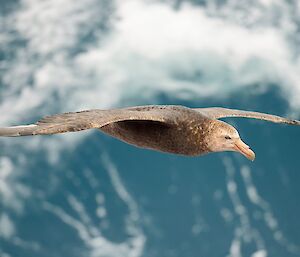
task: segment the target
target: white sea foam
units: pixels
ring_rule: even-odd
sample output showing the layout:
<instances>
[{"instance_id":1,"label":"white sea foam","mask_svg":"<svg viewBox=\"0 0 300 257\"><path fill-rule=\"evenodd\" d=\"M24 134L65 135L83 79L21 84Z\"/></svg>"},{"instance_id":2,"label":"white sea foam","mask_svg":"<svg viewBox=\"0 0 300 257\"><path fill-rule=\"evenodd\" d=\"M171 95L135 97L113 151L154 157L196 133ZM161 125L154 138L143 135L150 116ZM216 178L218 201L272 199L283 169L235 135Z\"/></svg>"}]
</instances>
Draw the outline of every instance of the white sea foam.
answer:
<instances>
[{"instance_id":1,"label":"white sea foam","mask_svg":"<svg viewBox=\"0 0 300 257\"><path fill-rule=\"evenodd\" d=\"M260 208L263 212L263 216L265 223L266 224L268 228L273 234L274 239L281 245L285 247L288 252L299 254L300 252L300 251L299 247L292 243L290 240L286 239L281 230L279 226L279 222L277 220L270 206L259 194L252 180L251 171L248 166L244 166L242 167L241 168L241 174L245 184L247 194L251 202Z\"/></svg>"},{"instance_id":2,"label":"white sea foam","mask_svg":"<svg viewBox=\"0 0 300 257\"><path fill-rule=\"evenodd\" d=\"M241 243L238 239L234 239L231 244L230 249L230 255L227 257L242 257L241 252Z\"/></svg>"},{"instance_id":3,"label":"white sea foam","mask_svg":"<svg viewBox=\"0 0 300 257\"><path fill-rule=\"evenodd\" d=\"M259 193L252 180L251 171L249 167L245 166L241 167L240 173L244 182L245 188L237 188L236 178L237 174L234 166L232 160L228 158L224 158L223 161L227 176L227 190L233 205L233 209L239 220L235 228L235 234L229 250L230 257L241 256L241 249L243 245L252 242L256 244L256 251L250 256L267 256L268 252L265 245L265 241L259 228L254 227L252 224L251 214L249 212L249 207L244 206L239 194L237 190L245 190L250 201L254 206L259 208L259 214L261 210L263 215L258 215L257 218L263 219L267 228L266 231L270 232L276 242L285 248L287 252L294 254L299 254L299 248L285 237L285 236L281 230L277 219L273 213L269 204ZM225 221L228 222L224 213L223 209L221 209L221 214Z\"/></svg>"},{"instance_id":4,"label":"white sea foam","mask_svg":"<svg viewBox=\"0 0 300 257\"><path fill-rule=\"evenodd\" d=\"M112 183L120 200L124 202L128 208L128 215L126 215L126 220L125 229L129 238L119 243L108 240L108 239L103 236L100 225L94 223L83 202L77 200L74 196L70 194L67 196L67 200L71 208L76 214L76 215L68 213L67 211L59 206L46 201L42 202L42 205L45 210L51 213L62 222L73 229L82 241L83 245L87 247L85 254L86 256L97 257L112 256L139 257L143 252L145 241L145 237L138 224L139 217L139 213L137 205L135 201L124 186L116 168L107 155L103 155L103 161L109 175ZM106 210L103 204L105 199L101 193L96 194L96 200L100 207L96 209L96 213L99 214L99 208L101 208L99 217L100 219L104 218L106 214Z\"/></svg>"},{"instance_id":5,"label":"white sea foam","mask_svg":"<svg viewBox=\"0 0 300 257\"><path fill-rule=\"evenodd\" d=\"M264 250L261 250L257 251L250 256L252 257L267 257L268 256L266 251Z\"/></svg>"},{"instance_id":6,"label":"white sea foam","mask_svg":"<svg viewBox=\"0 0 300 257\"><path fill-rule=\"evenodd\" d=\"M249 211L243 203L239 194L236 179L236 171L234 166L232 160L228 158L224 158L223 161L226 172L227 180L227 190L230 198L233 205L233 209L238 221L236 223L234 231L234 236L232 240L231 245L229 249L229 257L242 257L242 247L250 243L254 243L255 247L255 253L259 252L263 252L267 254L267 250L265 247L265 243L259 230L253 227L249 212ZM227 223L226 217L222 215L222 211L221 214Z\"/></svg>"},{"instance_id":7,"label":"white sea foam","mask_svg":"<svg viewBox=\"0 0 300 257\"><path fill-rule=\"evenodd\" d=\"M12 237L15 233L15 228L13 223L9 217L6 213L2 213L2 215L0 215L0 237L3 237L7 239Z\"/></svg>"},{"instance_id":8,"label":"white sea foam","mask_svg":"<svg viewBox=\"0 0 300 257\"><path fill-rule=\"evenodd\" d=\"M20 175L20 171L15 169L15 166L11 160L8 156L2 156L0 159L0 190L1 202L6 206L12 209L18 213L22 213L23 209L23 200L29 197L31 193L30 189L18 181L17 179ZM22 163L19 160L18 163Z\"/></svg>"}]
</instances>

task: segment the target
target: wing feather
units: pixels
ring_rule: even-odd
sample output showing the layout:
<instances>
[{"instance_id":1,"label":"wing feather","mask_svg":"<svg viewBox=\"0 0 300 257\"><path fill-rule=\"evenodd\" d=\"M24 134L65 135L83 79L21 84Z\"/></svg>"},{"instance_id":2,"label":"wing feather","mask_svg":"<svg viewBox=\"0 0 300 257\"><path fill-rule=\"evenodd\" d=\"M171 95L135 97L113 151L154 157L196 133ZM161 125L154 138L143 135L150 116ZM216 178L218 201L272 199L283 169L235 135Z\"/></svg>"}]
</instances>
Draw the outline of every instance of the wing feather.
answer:
<instances>
[{"instance_id":1,"label":"wing feather","mask_svg":"<svg viewBox=\"0 0 300 257\"><path fill-rule=\"evenodd\" d=\"M250 118L264 120L276 123L282 123L292 125L300 125L300 121L286 118L274 115L264 113L249 111L245 111L241 110L231 109L217 107L214 107L210 108L198 108L194 110L196 110L209 117L209 118L216 119L229 117L233 117Z\"/></svg>"},{"instance_id":2,"label":"wing feather","mask_svg":"<svg viewBox=\"0 0 300 257\"><path fill-rule=\"evenodd\" d=\"M0 136L9 136L13 137L17 136L40 135L59 134L57 133L73 132L95 128L100 128L111 123L120 121L131 120L149 120L167 123L171 123L172 121L167 108L165 112L161 112L159 108L155 108L152 106L147 106L143 107L134 107L122 109L106 110L102 110L96 109L77 112L72 112L47 116L38 121L37 123L28 125L0 128Z\"/></svg>"}]
</instances>

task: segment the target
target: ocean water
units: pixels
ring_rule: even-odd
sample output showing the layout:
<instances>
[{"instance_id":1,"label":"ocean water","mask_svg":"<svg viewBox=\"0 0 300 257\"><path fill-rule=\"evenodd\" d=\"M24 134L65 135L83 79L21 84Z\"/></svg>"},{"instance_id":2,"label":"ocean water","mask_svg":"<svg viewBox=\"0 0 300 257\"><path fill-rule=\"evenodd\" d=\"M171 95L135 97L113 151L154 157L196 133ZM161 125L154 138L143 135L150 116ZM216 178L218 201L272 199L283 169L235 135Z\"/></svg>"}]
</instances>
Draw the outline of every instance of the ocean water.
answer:
<instances>
[{"instance_id":1,"label":"ocean water","mask_svg":"<svg viewBox=\"0 0 300 257\"><path fill-rule=\"evenodd\" d=\"M60 257L64 256L119 257L300 257L300 187L299 128L252 120L231 118L226 120L238 129L242 138L256 152L257 158L253 163L236 153L220 153L197 157L183 157L136 148L95 131L52 136L0 139L0 257ZM44 115L93 108L106 108L145 104L180 104L192 107L220 106L253 110L300 118L300 49L299 44L300 2L296 0L196 0L192 1L120 0L1 0L0 5L1 16L0 37L0 125L30 124Z\"/></svg>"}]
</instances>

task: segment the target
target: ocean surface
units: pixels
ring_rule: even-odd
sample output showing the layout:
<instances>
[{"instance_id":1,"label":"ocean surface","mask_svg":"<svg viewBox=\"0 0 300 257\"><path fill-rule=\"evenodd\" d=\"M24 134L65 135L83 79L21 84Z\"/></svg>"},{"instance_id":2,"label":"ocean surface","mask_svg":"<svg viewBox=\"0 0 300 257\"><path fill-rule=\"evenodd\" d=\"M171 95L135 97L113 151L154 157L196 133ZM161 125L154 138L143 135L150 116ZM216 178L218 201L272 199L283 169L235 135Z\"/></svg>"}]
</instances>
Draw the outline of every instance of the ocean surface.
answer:
<instances>
[{"instance_id":1,"label":"ocean surface","mask_svg":"<svg viewBox=\"0 0 300 257\"><path fill-rule=\"evenodd\" d=\"M0 139L0 257L268 257L300 257L300 128L254 120L231 118L225 120L238 129L242 138L256 153L257 159L252 163L239 154L231 152L212 154L201 157L184 157L135 148L96 131L91 131L51 136ZM151 104L177 104L193 107L221 106L266 112L300 119L300 2L296 0L118 0L0 0L0 126L28 124L50 114L94 108L107 108Z\"/></svg>"}]
</instances>

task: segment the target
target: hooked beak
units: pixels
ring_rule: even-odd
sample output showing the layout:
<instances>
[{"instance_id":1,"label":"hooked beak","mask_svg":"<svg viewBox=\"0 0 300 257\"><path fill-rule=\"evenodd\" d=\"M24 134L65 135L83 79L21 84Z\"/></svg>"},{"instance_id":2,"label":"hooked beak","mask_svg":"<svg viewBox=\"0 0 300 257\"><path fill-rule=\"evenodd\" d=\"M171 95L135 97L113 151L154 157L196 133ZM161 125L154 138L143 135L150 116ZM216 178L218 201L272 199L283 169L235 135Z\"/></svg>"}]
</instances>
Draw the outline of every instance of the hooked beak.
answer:
<instances>
[{"instance_id":1,"label":"hooked beak","mask_svg":"<svg viewBox=\"0 0 300 257\"><path fill-rule=\"evenodd\" d=\"M242 141L241 139L237 139L234 143L234 150L241 153L242 154L247 158L252 161L254 161L255 157L255 153L251 150L249 146Z\"/></svg>"}]
</instances>

